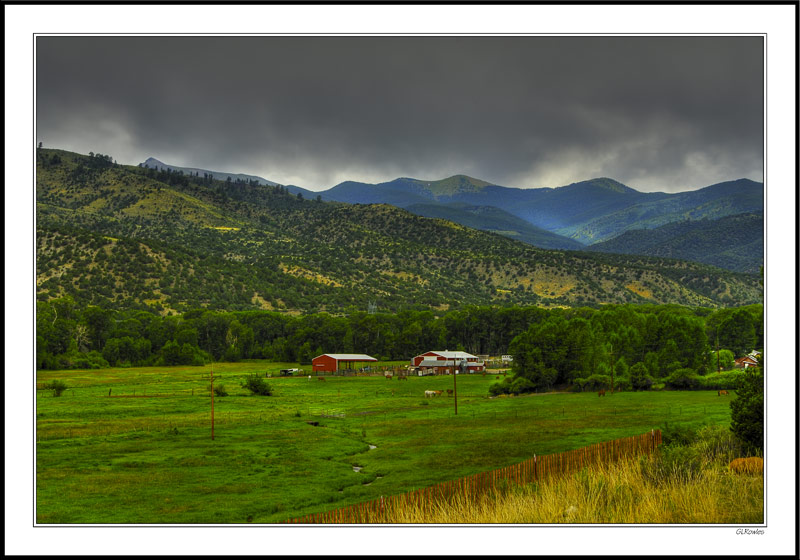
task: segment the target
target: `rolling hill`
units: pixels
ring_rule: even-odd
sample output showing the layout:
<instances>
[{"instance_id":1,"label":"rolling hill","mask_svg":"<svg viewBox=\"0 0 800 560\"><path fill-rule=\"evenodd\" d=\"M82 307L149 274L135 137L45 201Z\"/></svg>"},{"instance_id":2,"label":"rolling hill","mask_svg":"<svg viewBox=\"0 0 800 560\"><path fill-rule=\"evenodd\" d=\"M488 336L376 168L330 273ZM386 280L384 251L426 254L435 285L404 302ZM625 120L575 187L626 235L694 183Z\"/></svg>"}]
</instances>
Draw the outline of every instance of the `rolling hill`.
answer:
<instances>
[{"instance_id":1,"label":"rolling hill","mask_svg":"<svg viewBox=\"0 0 800 560\"><path fill-rule=\"evenodd\" d=\"M376 303L385 312L411 307L442 310L474 304L561 306L632 302L719 306L761 302L761 289L755 277L672 259L539 249L496 234L475 230L447 220L421 217L388 204L349 204L313 200L290 193L286 187L223 181L135 166L118 165L102 157L92 157L56 150L37 150L37 298L43 300L68 295L80 303L174 313L200 307L231 310L268 309L299 313L323 310L339 313Z\"/></svg>"}]
</instances>

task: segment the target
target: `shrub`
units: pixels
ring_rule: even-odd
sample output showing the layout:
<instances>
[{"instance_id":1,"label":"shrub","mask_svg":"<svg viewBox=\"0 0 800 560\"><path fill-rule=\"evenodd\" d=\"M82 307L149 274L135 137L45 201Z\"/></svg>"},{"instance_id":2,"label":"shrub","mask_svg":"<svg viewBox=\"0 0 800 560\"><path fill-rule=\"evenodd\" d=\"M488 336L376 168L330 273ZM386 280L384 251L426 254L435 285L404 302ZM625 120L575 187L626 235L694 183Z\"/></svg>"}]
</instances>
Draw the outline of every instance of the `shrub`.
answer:
<instances>
[{"instance_id":1,"label":"shrub","mask_svg":"<svg viewBox=\"0 0 800 560\"><path fill-rule=\"evenodd\" d=\"M729 464L733 459L744 456L747 452L743 443L739 438L735 436L729 428L725 426L715 425L709 425L698 430L696 440L690 445L702 458L705 462L716 462L724 464Z\"/></svg>"},{"instance_id":2,"label":"shrub","mask_svg":"<svg viewBox=\"0 0 800 560\"><path fill-rule=\"evenodd\" d=\"M226 390L224 385L218 384L218 385L214 387L214 394L219 397L223 397L228 396L228 394Z\"/></svg>"},{"instance_id":3,"label":"shrub","mask_svg":"<svg viewBox=\"0 0 800 560\"><path fill-rule=\"evenodd\" d=\"M489 392L490 396L496 396L500 394L508 394L510 391L510 384L505 383L501 382L494 382L489 388Z\"/></svg>"},{"instance_id":4,"label":"shrub","mask_svg":"<svg viewBox=\"0 0 800 560\"><path fill-rule=\"evenodd\" d=\"M700 382L699 377L692 369L686 368L682 368L674 371L667 379L665 383L668 388L675 389L694 389L699 387Z\"/></svg>"},{"instance_id":5,"label":"shrub","mask_svg":"<svg viewBox=\"0 0 800 560\"><path fill-rule=\"evenodd\" d=\"M59 380L54 380L49 383L44 385L44 388L47 389L53 390L53 397L59 397L67 389L67 385L63 381Z\"/></svg>"},{"instance_id":6,"label":"shrub","mask_svg":"<svg viewBox=\"0 0 800 560\"><path fill-rule=\"evenodd\" d=\"M696 439L697 435L697 430L688 426L682 425L671 425L666 422L662 429L662 443L665 445L670 445L674 444L679 445L688 445Z\"/></svg>"},{"instance_id":7,"label":"shrub","mask_svg":"<svg viewBox=\"0 0 800 560\"><path fill-rule=\"evenodd\" d=\"M259 374L251 374L246 377L241 386L245 388L255 395L268 396L272 395L272 390L268 383L262 378L257 375Z\"/></svg>"},{"instance_id":8,"label":"shrub","mask_svg":"<svg viewBox=\"0 0 800 560\"><path fill-rule=\"evenodd\" d=\"M743 374L743 371L725 371L721 373L711 373L698 379L698 384L700 389L713 390L718 390L722 389L731 390L735 389L738 381Z\"/></svg>"},{"instance_id":9,"label":"shrub","mask_svg":"<svg viewBox=\"0 0 800 560\"><path fill-rule=\"evenodd\" d=\"M493 383L489 388L489 394L492 396L496 396L500 394L508 394L512 392L512 383L515 378L513 377L505 377L502 381Z\"/></svg>"},{"instance_id":10,"label":"shrub","mask_svg":"<svg viewBox=\"0 0 800 560\"><path fill-rule=\"evenodd\" d=\"M525 378L521 377L513 380L511 384L510 392L517 394L528 393L534 392L536 388L534 384L529 380Z\"/></svg>"},{"instance_id":11,"label":"shrub","mask_svg":"<svg viewBox=\"0 0 800 560\"><path fill-rule=\"evenodd\" d=\"M688 481L700 475L703 467L703 462L698 452L688 446L677 444L670 444L660 446L657 454L640 458L639 463L641 473L644 479L649 483L656 486L673 483L677 480Z\"/></svg>"}]
</instances>

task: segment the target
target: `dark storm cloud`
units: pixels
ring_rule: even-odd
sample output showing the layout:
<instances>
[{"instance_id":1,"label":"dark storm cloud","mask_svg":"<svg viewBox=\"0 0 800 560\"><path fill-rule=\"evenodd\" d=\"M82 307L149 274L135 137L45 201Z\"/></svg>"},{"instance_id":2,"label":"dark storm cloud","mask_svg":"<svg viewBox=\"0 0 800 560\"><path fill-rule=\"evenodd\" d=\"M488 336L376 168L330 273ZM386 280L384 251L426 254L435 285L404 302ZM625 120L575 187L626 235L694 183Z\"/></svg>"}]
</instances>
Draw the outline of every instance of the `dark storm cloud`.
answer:
<instances>
[{"instance_id":1,"label":"dark storm cloud","mask_svg":"<svg viewBox=\"0 0 800 560\"><path fill-rule=\"evenodd\" d=\"M37 137L49 146L112 154L119 162L138 163L150 155L173 164L255 174L317 190L344 180L381 181L404 176L433 180L461 172L503 185L524 187L555 186L599 176L610 176L640 190L685 190L740 177L762 180L762 38L756 37L41 37L37 39Z\"/></svg>"}]
</instances>

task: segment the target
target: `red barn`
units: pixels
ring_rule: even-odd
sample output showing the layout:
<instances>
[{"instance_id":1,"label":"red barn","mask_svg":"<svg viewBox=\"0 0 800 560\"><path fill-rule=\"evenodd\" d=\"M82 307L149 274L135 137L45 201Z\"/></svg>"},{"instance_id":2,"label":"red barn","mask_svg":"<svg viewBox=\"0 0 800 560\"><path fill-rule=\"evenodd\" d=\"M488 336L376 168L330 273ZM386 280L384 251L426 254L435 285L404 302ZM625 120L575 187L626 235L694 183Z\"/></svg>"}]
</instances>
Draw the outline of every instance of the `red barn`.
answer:
<instances>
[{"instance_id":1,"label":"red barn","mask_svg":"<svg viewBox=\"0 0 800 560\"><path fill-rule=\"evenodd\" d=\"M343 369L355 369L355 363L372 362L377 362L377 359L364 354L323 354L312 359L312 371L317 372L333 373Z\"/></svg>"},{"instance_id":2,"label":"red barn","mask_svg":"<svg viewBox=\"0 0 800 560\"><path fill-rule=\"evenodd\" d=\"M432 369L434 373L440 374L449 373L451 368L455 367L461 373L485 371L485 363L476 356L465 352L457 351L430 351L419 355L412 358L411 365L416 367Z\"/></svg>"}]
</instances>

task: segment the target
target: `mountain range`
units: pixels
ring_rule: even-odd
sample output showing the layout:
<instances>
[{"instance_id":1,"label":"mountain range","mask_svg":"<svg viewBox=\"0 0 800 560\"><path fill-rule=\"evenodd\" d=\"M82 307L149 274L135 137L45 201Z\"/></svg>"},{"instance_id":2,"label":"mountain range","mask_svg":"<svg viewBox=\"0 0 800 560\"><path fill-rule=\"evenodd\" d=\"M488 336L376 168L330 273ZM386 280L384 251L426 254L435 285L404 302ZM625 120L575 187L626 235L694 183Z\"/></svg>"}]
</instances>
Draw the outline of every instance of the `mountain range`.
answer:
<instances>
[{"instance_id":1,"label":"mountain range","mask_svg":"<svg viewBox=\"0 0 800 560\"><path fill-rule=\"evenodd\" d=\"M169 314L200 308L236 310L271 309L288 313L337 312L374 307L387 312L413 308L443 310L472 305L537 305L545 307L637 302L717 307L760 303L763 294L757 278L701 264L658 257L541 249L496 233L470 228L446 219L422 217L392 205L331 202L291 193L286 187L214 179L208 176L118 164L105 156L90 156L43 148L37 151L37 298L41 300L69 296L80 304L139 309ZM443 181L434 186L441 196L451 196L463 188L461 181Z\"/></svg>"},{"instance_id":2,"label":"mountain range","mask_svg":"<svg viewBox=\"0 0 800 560\"><path fill-rule=\"evenodd\" d=\"M610 239L630 229L648 229L681 220L714 219L741 213L763 213L763 184L744 179L716 184L697 190L678 193L642 193L609 178L593 179L555 188L520 189L500 186L461 175L438 181L423 181L405 178L378 184L345 182L320 193L323 199L354 203L386 203L409 209L424 205L429 208L433 204L458 209L460 204L475 207L495 207L521 219L533 226L570 239L585 246ZM488 223L479 229L489 229Z\"/></svg>"},{"instance_id":3,"label":"mountain range","mask_svg":"<svg viewBox=\"0 0 800 560\"><path fill-rule=\"evenodd\" d=\"M291 193L324 200L360 204L390 204L421 216L446 219L473 228L497 233L541 248L633 253L690 259L741 272L757 272L763 257L763 228L747 227L735 233L736 247L728 247L722 256L714 243L694 244L690 251L681 251L678 238L667 243L666 237L674 228L659 229L670 224L691 222L693 234L698 238L717 239L718 232L743 221L715 221L737 215L747 215L750 226L755 226L756 216L763 216L763 184L746 179L724 182L696 190L676 193L643 193L610 178L597 178L560 187L524 189L502 186L464 175L457 175L441 180L425 180L402 178L375 184L345 181L327 190L316 192L294 186L286 186ZM255 177L207 171L216 178L235 177ZM606 243L629 231L637 232L616 243ZM156 166L186 169L164 164L151 158L146 162L157 162ZM257 177L261 184L277 184L262 178Z\"/></svg>"}]
</instances>

